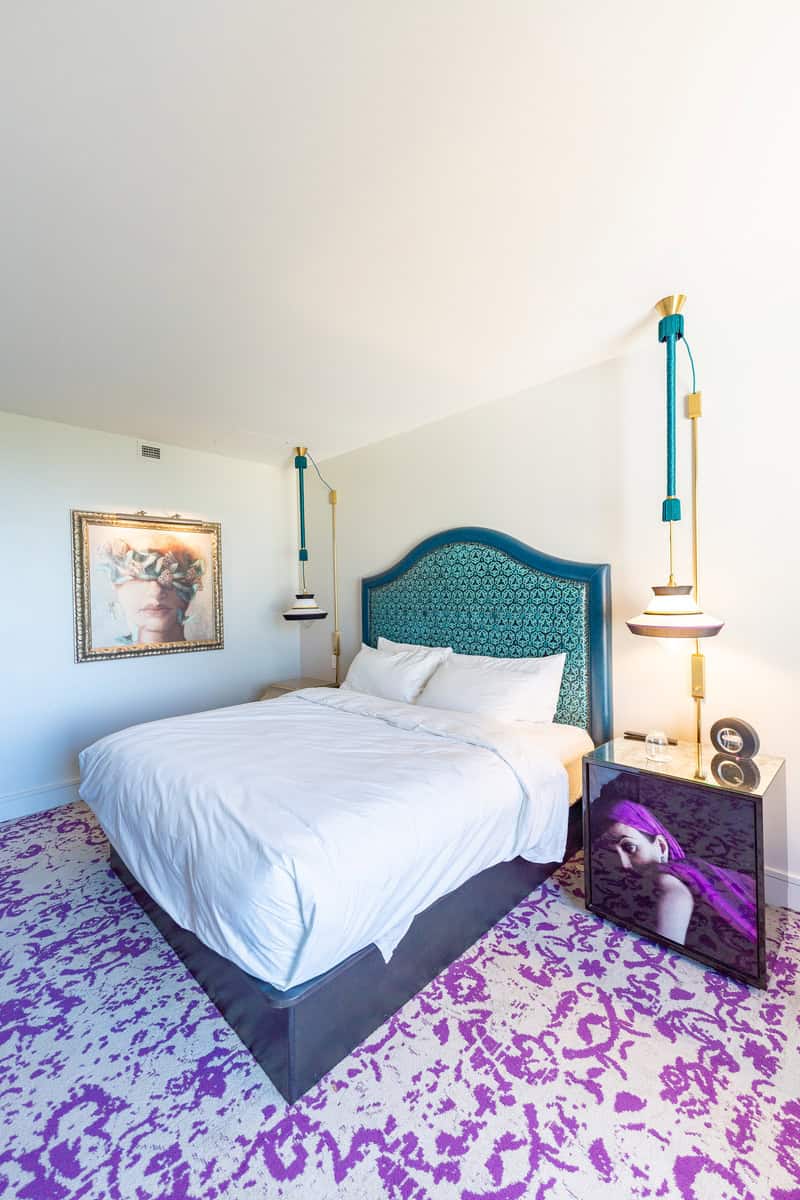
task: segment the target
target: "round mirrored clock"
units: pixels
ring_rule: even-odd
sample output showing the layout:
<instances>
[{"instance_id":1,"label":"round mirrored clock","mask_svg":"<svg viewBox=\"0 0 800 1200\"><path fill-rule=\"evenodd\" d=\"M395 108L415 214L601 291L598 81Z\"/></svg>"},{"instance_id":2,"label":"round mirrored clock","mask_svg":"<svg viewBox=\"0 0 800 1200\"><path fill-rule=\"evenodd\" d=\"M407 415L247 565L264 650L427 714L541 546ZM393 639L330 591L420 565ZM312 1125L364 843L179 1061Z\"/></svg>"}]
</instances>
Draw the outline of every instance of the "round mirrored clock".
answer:
<instances>
[{"instance_id":1,"label":"round mirrored clock","mask_svg":"<svg viewBox=\"0 0 800 1200\"><path fill-rule=\"evenodd\" d=\"M712 726L710 735L713 746L722 755L738 758L750 758L758 753L760 743L758 735L753 727L740 718L727 717L717 720Z\"/></svg>"}]
</instances>

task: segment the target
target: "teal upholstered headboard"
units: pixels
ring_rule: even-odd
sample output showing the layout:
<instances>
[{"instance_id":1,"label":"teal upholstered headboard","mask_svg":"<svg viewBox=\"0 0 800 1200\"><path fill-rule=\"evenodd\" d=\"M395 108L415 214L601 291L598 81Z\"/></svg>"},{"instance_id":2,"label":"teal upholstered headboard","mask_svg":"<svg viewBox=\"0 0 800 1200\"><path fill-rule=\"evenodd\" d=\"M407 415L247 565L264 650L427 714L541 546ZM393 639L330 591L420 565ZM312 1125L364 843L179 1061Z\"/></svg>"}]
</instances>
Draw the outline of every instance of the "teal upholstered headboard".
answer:
<instances>
[{"instance_id":1,"label":"teal upholstered headboard","mask_svg":"<svg viewBox=\"0 0 800 1200\"><path fill-rule=\"evenodd\" d=\"M512 657L536 657L566 652L565 668L555 721L586 727L597 745L611 738L610 594L608 565L580 563L548 556L498 531L469 527L444 531L420 543L390 570L362 581L363 641L374 646L379 635L398 641L437 646L452 646L457 653Z\"/></svg>"}]
</instances>

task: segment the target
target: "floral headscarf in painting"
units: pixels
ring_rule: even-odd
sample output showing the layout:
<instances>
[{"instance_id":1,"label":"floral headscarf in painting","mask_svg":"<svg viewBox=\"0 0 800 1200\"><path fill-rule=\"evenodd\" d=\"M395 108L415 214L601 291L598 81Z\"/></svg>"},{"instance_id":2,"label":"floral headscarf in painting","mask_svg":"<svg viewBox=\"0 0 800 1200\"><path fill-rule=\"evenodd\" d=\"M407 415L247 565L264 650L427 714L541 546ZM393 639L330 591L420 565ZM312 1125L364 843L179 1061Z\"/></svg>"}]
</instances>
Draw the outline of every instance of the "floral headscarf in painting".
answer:
<instances>
[{"instance_id":1,"label":"floral headscarf in painting","mask_svg":"<svg viewBox=\"0 0 800 1200\"><path fill-rule=\"evenodd\" d=\"M119 586L131 581L156 581L163 587L173 587L181 600L183 608L177 614L182 623L186 622L186 609L197 591L202 590L205 561L189 545L170 538L161 539L156 535L144 549L136 549L123 539L119 538L110 543L106 543L98 550L98 566L107 573L112 584Z\"/></svg>"}]
</instances>

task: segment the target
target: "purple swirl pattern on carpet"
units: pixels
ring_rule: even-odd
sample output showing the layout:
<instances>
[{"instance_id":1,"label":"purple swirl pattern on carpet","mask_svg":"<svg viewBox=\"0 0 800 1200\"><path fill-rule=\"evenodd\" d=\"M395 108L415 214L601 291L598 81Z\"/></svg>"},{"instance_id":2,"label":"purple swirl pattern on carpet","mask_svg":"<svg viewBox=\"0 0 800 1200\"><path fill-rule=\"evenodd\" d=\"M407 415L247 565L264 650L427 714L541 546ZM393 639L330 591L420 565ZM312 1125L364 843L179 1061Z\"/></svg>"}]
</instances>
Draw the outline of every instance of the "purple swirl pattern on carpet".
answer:
<instances>
[{"instance_id":1,"label":"purple swirl pattern on carpet","mask_svg":"<svg viewBox=\"0 0 800 1200\"><path fill-rule=\"evenodd\" d=\"M583 910L580 864L569 864L474 946L292 1109L284 1102L107 866L108 845L88 809L78 804L0 826L0 1196L24 1200L220 1200L242 1197L367 1200L602 1200L626 1197L692 1200L800 1200L800 916L780 909L768 912L769 991L757 992L594 917Z\"/></svg>"}]
</instances>

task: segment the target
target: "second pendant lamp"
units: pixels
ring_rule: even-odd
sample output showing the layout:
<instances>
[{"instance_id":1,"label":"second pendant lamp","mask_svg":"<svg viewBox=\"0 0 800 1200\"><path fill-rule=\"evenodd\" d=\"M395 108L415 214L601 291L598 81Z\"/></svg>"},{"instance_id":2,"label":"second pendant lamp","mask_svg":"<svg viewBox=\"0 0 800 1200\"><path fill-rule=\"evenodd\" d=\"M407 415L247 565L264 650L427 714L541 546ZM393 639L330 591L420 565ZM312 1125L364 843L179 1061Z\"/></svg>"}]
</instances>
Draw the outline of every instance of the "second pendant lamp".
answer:
<instances>
[{"instance_id":1,"label":"second pendant lamp","mask_svg":"<svg viewBox=\"0 0 800 1200\"><path fill-rule=\"evenodd\" d=\"M692 658L692 694L696 707L696 739L698 746L698 774L702 773L699 755L702 729L702 701L705 697L705 659L700 650L699 639L718 635L724 621L704 611L700 602L699 582L698 479L698 421L702 414L702 393L696 390L694 362L684 335L684 319L681 311L686 300L685 294L673 294L658 301L656 308L660 315L658 330L659 342L666 346L666 496L662 504L662 521L669 526L669 575L667 584L653 586L654 597L643 611L626 622L633 634L650 637L695 639L695 649ZM682 340L689 355L692 372L692 391L687 397L686 413L692 424L692 548L693 580L691 585L677 583L675 574L674 525L681 520L681 502L677 495L676 408L676 345Z\"/></svg>"},{"instance_id":2,"label":"second pendant lamp","mask_svg":"<svg viewBox=\"0 0 800 1200\"><path fill-rule=\"evenodd\" d=\"M304 475L310 459L321 481L328 491L328 498L331 509L332 573L334 604L334 630L332 636L332 663L335 673L334 680L338 687L341 640L339 626L337 540L336 518L338 494L323 478L313 458L309 455L306 447L299 446L295 448L294 466L298 477L299 585L293 603L282 615L286 621L306 622L325 619L329 613L318 604L314 593L308 589L306 579L306 565L308 561L308 551L306 543L306 521Z\"/></svg>"}]
</instances>

